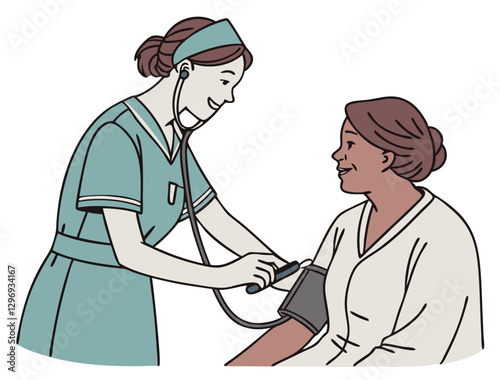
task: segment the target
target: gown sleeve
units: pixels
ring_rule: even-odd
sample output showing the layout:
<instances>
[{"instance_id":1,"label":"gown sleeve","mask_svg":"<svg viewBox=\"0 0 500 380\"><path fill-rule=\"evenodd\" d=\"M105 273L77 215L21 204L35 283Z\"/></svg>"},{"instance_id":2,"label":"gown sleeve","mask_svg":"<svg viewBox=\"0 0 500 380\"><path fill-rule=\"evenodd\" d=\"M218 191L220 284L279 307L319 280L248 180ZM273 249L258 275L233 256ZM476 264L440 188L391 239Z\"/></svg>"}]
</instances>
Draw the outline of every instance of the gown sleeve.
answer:
<instances>
[{"instance_id":1,"label":"gown sleeve","mask_svg":"<svg viewBox=\"0 0 500 380\"><path fill-rule=\"evenodd\" d=\"M339 225L334 222L330 227L325 236L317 252L312 264L304 268L301 274L283 302L278 309L279 315L292 317L303 325L316 335L323 329L328 319L325 292L325 279L328 267L334 254L334 250L341 238L343 229Z\"/></svg>"},{"instance_id":2,"label":"gown sleeve","mask_svg":"<svg viewBox=\"0 0 500 380\"><path fill-rule=\"evenodd\" d=\"M327 271L335 253L336 248L342 239L344 233L344 229L336 219L327 232L313 260L313 265L323 268Z\"/></svg>"},{"instance_id":3,"label":"gown sleeve","mask_svg":"<svg viewBox=\"0 0 500 380\"><path fill-rule=\"evenodd\" d=\"M77 202L77 209L93 212L102 212L102 208L116 208L129 210L140 213L142 209L142 188L141 169L139 153L134 143L130 137L119 125L112 123L107 123L98 130L92 139L86 156L80 181Z\"/></svg>"}]
</instances>

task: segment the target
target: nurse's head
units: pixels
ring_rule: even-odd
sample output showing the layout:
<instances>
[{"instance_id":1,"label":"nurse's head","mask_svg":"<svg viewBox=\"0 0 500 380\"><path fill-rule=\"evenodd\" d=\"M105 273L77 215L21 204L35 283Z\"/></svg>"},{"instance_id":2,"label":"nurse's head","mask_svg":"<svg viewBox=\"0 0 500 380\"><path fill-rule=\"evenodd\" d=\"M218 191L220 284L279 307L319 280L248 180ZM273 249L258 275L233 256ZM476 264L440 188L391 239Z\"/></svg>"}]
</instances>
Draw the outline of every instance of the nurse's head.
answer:
<instances>
[{"instance_id":1,"label":"nurse's head","mask_svg":"<svg viewBox=\"0 0 500 380\"><path fill-rule=\"evenodd\" d=\"M401 180L415 182L421 181L428 177L432 171L439 169L444 163L446 159L446 151L442 143L442 134L435 128L429 126L423 116L416 107L405 99L394 97L384 97L375 99L348 103L345 108L346 117L341 132L341 145L332 157L337 161L342 190L349 193L369 193L374 187L385 184L389 181Z\"/></svg>"},{"instance_id":2,"label":"nurse's head","mask_svg":"<svg viewBox=\"0 0 500 380\"><path fill-rule=\"evenodd\" d=\"M241 79L245 70L249 68L252 62L252 55L247 49L230 23L227 19L216 22L207 18L195 17L183 20L172 27L165 36L153 36L147 39L137 50L135 58L138 63L138 70L145 77L151 76L165 78L170 78L174 81L178 80L181 71L187 72L187 78L184 80L179 100L179 109L187 109L200 120L208 120L223 104L234 102L234 89Z\"/></svg>"}]
</instances>

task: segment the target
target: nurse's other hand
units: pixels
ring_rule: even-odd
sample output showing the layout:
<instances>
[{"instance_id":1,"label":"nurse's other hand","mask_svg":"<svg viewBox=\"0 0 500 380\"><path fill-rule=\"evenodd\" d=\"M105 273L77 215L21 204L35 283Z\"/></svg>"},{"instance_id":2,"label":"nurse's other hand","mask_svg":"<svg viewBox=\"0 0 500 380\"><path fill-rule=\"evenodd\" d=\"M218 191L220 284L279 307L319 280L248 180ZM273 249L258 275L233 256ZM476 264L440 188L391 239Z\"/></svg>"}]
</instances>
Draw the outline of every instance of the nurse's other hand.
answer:
<instances>
[{"instance_id":1,"label":"nurse's other hand","mask_svg":"<svg viewBox=\"0 0 500 380\"><path fill-rule=\"evenodd\" d=\"M252 283L258 284L262 288L269 286L275 279L275 269L285 264L284 262L273 254L257 253L249 253L240 258L224 266L220 267L222 271L222 284L221 288L229 288Z\"/></svg>"}]
</instances>

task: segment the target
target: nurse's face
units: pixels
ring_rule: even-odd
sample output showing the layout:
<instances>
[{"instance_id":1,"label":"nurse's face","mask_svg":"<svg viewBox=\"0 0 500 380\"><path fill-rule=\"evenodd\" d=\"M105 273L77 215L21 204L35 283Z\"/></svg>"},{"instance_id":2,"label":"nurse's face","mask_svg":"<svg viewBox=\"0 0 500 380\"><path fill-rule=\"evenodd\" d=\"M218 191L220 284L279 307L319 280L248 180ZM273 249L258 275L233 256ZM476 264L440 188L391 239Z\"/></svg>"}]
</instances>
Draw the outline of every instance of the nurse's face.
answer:
<instances>
[{"instance_id":1,"label":"nurse's face","mask_svg":"<svg viewBox=\"0 0 500 380\"><path fill-rule=\"evenodd\" d=\"M368 194L375 187L378 182L386 180L382 173L388 169L392 153L388 153L374 146L365 140L353 127L347 119L345 119L341 133L341 144L338 150L333 153L332 158L338 162L337 168L339 177L341 180L341 189L347 193Z\"/></svg>"},{"instance_id":2,"label":"nurse's face","mask_svg":"<svg viewBox=\"0 0 500 380\"><path fill-rule=\"evenodd\" d=\"M233 61L222 65L214 66L208 66L194 65L190 71L189 76L185 81L182 88L179 101L181 110L186 109L199 120L207 120L211 117L226 103L232 103L234 100L234 88L239 83L243 76L244 70L244 61L243 56L241 56Z\"/></svg>"}]
</instances>

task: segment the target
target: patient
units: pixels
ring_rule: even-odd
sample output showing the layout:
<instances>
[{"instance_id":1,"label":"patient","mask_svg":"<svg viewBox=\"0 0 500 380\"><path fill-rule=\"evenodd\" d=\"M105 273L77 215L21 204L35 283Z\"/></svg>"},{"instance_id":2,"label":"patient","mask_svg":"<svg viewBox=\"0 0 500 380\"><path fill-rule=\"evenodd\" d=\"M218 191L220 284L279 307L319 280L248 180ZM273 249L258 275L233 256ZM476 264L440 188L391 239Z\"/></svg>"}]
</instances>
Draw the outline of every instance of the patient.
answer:
<instances>
[{"instance_id":1,"label":"patient","mask_svg":"<svg viewBox=\"0 0 500 380\"><path fill-rule=\"evenodd\" d=\"M280 314L290 316L289 320L265 333L262 337L226 365L353 366L402 366L425 365L450 362L473 355L484 348L479 264L475 241L466 223L455 210L425 188L414 186L444 164L447 157L440 132L429 126L420 112L408 101L393 96L371 100L351 102L345 107L346 117L342 127L340 148L333 154L344 193L365 194L367 200L341 213L329 229L312 264L303 271L280 308ZM326 332L313 346L306 344L327 325Z\"/></svg>"}]
</instances>

